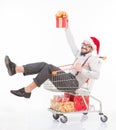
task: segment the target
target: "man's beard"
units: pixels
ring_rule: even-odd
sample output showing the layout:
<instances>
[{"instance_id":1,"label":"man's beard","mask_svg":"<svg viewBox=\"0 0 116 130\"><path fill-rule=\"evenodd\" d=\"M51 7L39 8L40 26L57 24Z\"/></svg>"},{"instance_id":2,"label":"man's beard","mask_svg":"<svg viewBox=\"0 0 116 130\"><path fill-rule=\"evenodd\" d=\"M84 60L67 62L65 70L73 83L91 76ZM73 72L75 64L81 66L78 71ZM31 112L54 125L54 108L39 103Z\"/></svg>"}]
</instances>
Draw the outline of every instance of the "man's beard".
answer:
<instances>
[{"instance_id":1,"label":"man's beard","mask_svg":"<svg viewBox=\"0 0 116 130\"><path fill-rule=\"evenodd\" d=\"M80 53L83 57L84 56L90 52L82 52Z\"/></svg>"}]
</instances>

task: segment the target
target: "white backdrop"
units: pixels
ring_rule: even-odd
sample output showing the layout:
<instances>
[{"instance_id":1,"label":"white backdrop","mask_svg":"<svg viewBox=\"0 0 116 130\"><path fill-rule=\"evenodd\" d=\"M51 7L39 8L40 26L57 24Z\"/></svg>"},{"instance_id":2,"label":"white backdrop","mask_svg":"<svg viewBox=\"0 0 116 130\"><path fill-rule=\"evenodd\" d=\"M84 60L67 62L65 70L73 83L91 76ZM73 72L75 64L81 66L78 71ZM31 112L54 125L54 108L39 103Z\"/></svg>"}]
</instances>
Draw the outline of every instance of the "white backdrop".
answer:
<instances>
[{"instance_id":1,"label":"white backdrop","mask_svg":"<svg viewBox=\"0 0 116 130\"><path fill-rule=\"evenodd\" d=\"M18 98L8 92L12 89L18 89L29 84L32 80L35 75L31 76L23 77L23 75L18 74L12 77L8 76L4 63L4 56L9 55L11 59L19 65L34 62L44 61L56 65L68 64L73 62L74 58L70 49L67 43L65 36L64 29L60 29L56 28L55 21L55 15L59 10L63 10L68 13L69 21L70 26L76 42L77 46L80 47L80 43L82 42L83 38L90 36L95 36L101 41L100 56L107 56L107 60L103 64L101 71L101 75L99 79L94 86L93 94L101 100L102 100L103 106L104 111L116 111L116 104L115 100L116 98L116 94L115 68L116 65L115 60L115 44L116 24L115 14L116 10L115 6L115 0L78 0L73 1L69 0L32 0L4 0L0 0L0 69L0 79L1 83L0 99L1 109L5 107L6 111L13 110L25 109L30 106L30 108L35 109L35 105L39 110L46 108L49 103L49 99L53 93L47 91L42 88L38 88L33 91L31 99L27 100L18 97Z\"/></svg>"}]
</instances>

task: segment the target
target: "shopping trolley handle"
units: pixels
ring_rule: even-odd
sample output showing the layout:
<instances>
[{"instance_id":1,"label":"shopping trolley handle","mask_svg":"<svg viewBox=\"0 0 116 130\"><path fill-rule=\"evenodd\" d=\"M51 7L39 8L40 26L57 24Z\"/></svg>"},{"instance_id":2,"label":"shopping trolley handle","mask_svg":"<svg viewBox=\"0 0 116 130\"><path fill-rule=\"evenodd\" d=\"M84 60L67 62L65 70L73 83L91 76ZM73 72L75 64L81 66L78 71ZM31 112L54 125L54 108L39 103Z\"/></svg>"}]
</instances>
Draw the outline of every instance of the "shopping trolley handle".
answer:
<instances>
[{"instance_id":1,"label":"shopping trolley handle","mask_svg":"<svg viewBox=\"0 0 116 130\"><path fill-rule=\"evenodd\" d=\"M99 56L99 58L103 59L101 60L106 60L108 58L105 56Z\"/></svg>"}]
</instances>

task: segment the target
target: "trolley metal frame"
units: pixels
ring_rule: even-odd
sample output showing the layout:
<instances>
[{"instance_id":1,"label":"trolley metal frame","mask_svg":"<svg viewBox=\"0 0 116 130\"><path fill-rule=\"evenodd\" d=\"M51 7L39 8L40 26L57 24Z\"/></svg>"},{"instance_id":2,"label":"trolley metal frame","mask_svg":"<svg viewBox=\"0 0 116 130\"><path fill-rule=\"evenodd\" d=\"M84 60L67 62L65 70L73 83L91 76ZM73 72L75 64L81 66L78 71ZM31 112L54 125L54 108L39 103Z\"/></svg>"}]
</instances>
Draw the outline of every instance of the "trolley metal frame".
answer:
<instances>
[{"instance_id":1,"label":"trolley metal frame","mask_svg":"<svg viewBox=\"0 0 116 130\"><path fill-rule=\"evenodd\" d=\"M70 93L69 91L69 94L71 94L75 96L81 96L87 109L85 110L80 111L68 112L63 112L57 111L51 108L48 108L50 112L51 111L53 113L53 117L55 120L60 119L60 120L62 123L66 123L68 120L67 116L64 114L73 113L81 113L85 115L91 112L96 112L100 115L100 119L102 122L106 122L108 119L108 117L107 116L103 114L102 109L102 102L98 99L95 97L91 95L91 91L93 87L95 80L91 79L90 79L86 81L84 85L80 88L79 88L74 92L76 93ZM51 80L53 81L47 80L44 84L44 88L50 91L55 92L64 92L62 93L66 92L64 91L65 92L61 91L55 87L54 82L61 82L61 78L59 81L58 79L58 75L60 74L60 75L63 73L58 73L59 72L62 70L66 72L64 73L70 72L72 68L71 69L71 64L67 65L60 66L60 68L64 68L58 71L53 71L52 76L53 74L53 78ZM89 96L89 98L93 99L93 101L97 102L99 104L99 108L97 110L96 107L93 103L93 105L89 104L88 105L85 99L84 96ZM66 80L68 79L64 79L64 77L63 76L62 82ZM56 78L54 81L54 76L56 76L57 77L57 81ZM104 59L106 58L102 57L104 61ZM69 79L67 80L73 80L71 79L73 78Z\"/></svg>"}]
</instances>

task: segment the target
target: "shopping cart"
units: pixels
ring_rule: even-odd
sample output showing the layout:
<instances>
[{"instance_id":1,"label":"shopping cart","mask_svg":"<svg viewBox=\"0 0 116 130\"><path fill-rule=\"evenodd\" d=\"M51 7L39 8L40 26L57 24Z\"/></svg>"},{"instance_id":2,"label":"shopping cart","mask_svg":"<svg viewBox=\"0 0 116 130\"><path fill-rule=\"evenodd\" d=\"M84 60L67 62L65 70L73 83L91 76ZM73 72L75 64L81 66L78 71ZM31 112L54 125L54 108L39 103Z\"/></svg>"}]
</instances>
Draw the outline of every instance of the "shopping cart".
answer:
<instances>
[{"instance_id":1,"label":"shopping cart","mask_svg":"<svg viewBox=\"0 0 116 130\"><path fill-rule=\"evenodd\" d=\"M88 79L83 86L77 89L77 87L78 86L74 85L76 83L76 79L69 76L67 79L67 73L70 73L71 69L71 64L68 65L60 66L61 69L57 71L53 71L52 74L52 78L44 83L44 88L53 92L63 92L63 94L61 95L54 95L53 99L51 99L51 104L49 110L53 115L53 117L55 120L60 119L60 120L62 123L66 123L68 120L66 114L71 113L81 113L85 115L86 115L91 112L96 112L100 115L100 119L102 122L106 122L108 119L108 117L107 116L103 114L102 109L102 102L98 99L95 97L91 95L91 91L93 87L95 80L91 79ZM95 103L91 104L90 99L94 101L93 102L97 103L97 107ZM76 92L72 91L71 93L70 89L70 87L74 89L75 91ZM103 60L107 58L105 57L99 57L102 58ZM66 88L66 85L68 85L68 87ZM71 80L71 85L70 83ZM63 73L62 71L63 69ZM74 84L72 84L73 82ZM64 88L63 86L64 84Z\"/></svg>"}]
</instances>

